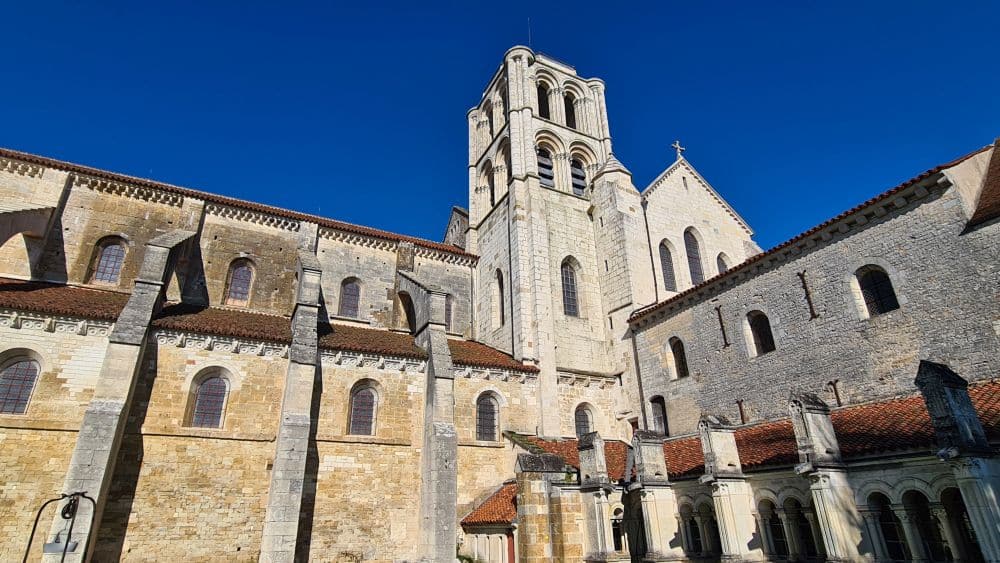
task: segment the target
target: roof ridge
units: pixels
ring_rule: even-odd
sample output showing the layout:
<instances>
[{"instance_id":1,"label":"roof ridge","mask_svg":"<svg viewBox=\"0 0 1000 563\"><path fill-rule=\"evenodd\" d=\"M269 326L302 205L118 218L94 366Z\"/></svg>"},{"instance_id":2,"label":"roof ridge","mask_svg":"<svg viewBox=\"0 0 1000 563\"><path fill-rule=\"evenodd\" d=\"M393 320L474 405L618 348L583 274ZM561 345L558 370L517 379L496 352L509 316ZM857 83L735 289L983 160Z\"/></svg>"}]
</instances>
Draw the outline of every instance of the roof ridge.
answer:
<instances>
[{"instance_id":1,"label":"roof ridge","mask_svg":"<svg viewBox=\"0 0 1000 563\"><path fill-rule=\"evenodd\" d=\"M763 252L751 257L727 270L662 301L651 303L636 310L629 316L628 322L632 323L664 307L668 304L677 302L690 296L717 282L722 279L731 277L746 270L751 266L808 237L823 229L889 197L902 190L912 186L948 168L953 167L978 154L991 148L991 144L968 153L951 161L939 165L925 171L837 215L810 228Z\"/></svg>"},{"instance_id":2,"label":"roof ridge","mask_svg":"<svg viewBox=\"0 0 1000 563\"><path fill-rule=\"evenodd\" d=\"M418 237L396 233L382 229L352 223L299 211L181 186L165 182L102 169L7 148L0 146L0 157L19 159L45 166L64 169L69 171L97 176L118 181L140 184L146 187L190 196L225 205L245 207L255 211L269 213L287 218L314 222L319 226L350 231L359 234L403 242L410 242L426 248L473 258L479 257L454 246Z\"/></svg>"}]
</instances>

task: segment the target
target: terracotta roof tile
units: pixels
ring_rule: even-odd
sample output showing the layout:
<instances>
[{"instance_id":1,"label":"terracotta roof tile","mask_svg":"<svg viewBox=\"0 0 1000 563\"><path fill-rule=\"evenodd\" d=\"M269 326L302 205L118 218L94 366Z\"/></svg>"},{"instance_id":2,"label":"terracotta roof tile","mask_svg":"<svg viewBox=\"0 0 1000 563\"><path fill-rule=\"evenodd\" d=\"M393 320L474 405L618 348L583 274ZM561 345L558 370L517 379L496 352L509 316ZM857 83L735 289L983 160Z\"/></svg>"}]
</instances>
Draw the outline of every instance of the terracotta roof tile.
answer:
<instances>
[{"instance_id":1,"label":"terracotta roof tile","mask_svg":"<svg viewBox=\"0 0 1000 563\"><path fill-rule=\"evenodd\" d=\"M42 313L112 321L116 320L128 299L130 294L37 281L26 281L0 277L0 307L21 310L34 311Z\"/></svg>"},{"instance_id":2,"label":"terracotta roof tile","mask_svg":"<svg viewBox=\"0 0 1000 563\"><path fill-rule=\"evenodd\" d=\"M321 226L386 240L410 242L418 246L476 259L475 255L467 253L455 246L363 226L343 222L331 219L257 203L181 187L165 183L112 172L10 149L0 148L0 156L49 167L87 175L119 182L123 182L230 206L251 210L290 219L313 222Z\"/></svg>"},{"instance_id":3,"label":"terracotta roof tile","mask_svg":"<svg viewBox=\"0 0 1000 563\"><path fill-rule=\"evenodd\" d=\"M463 526L512 524L516 519L517 515L516 504L517 484L513 482L507 482L465 517L461 522Z\"/></svg>"},{"instance_id":4,"label":"terracotta roof tile","mask_svg":"<svg viewBox=\"0 0 1000 563\"><path fill-rule=\"evenodd\" d=\"M321 348L383 354L422 359L427 358L427 354L415 344L413 337L409 334L342 324L325 325L320 325L319 334L319 344Z\"/></svg>"},{"instance_id":5,"label":"terracotta roof tile","mask_svg":"<svg viewBox=\"0 0 1000 563\"><path fill-rule=\"evenodd\" d=\"M449 340L449 346L454 363L469 366L504 368L517 371L535 373L539 371L537 367L523 364L517 361L508 354L481 343L473 341L455 340Z\"/></svg>"},{"instance_id":6,"label":"terracotta roof tile","mask_svg":"<svg viewBox=\"0 0 1000 563\"><path fill-rule=\"evenodd\" d=\"M793 465L799 462L797 446L791 420L778 420L739 428L735 433L735 437L741 463L744 470L749 471L766 466L785 465Z\"/></svg>"},{"instance_id":7,"label":"terracotta roof tile","mask_svg":"<svg viewBox=\"0 0 1000 563\"><path fill-rule=\"evenodd\" d=\"M203 307L180 303L167 303L152 324L155 328L177 330L207 334L220 335L286 343L291 341L291 320L287 317L257 313L252 311L213 307Z\"/></svg>"},{"instance_id":8,"label":"terracotta roof tile","mask_svg":"<svg viewBox=\"0 0 1000 563\"><path fill-rule=\"evenodd\" d=\"M700 440L697 436L689 436L666 440L663 445L669 479L688 476L704 473L704 458Z\"/></svg>"},{"instance_id":9,"label":"terracotta roof tile","mask_svg":"<svg viewBox=\"0 0 1000 563\"><path fill-rule=\"evenodd\" d=\"M994 142L994 149L987 170L979 200L969 224L973 226L1000 216L1000 137Z\"/></svg>"},{"instance_id":10,"label":"terracotta roof tile","mask_svg":"<svg viewBox=\"0 0 1000 563\"><path fill-rule=\"evenodd\" d=\"M569 465L579 470L579 464L578 439L544 439L533 436L527 436L527 441L545 452L558 455ZM609 476L614 482L623 479L629 446L623 442L614 440L605 441L605 455Z\"/></svg>"},{"instance_id":11,"label":"terracotta roof tile","mask_svg":"<svg viewBox=\"0 0 1000 563\"><path fill-rule=\"evenodd\" d=\"M628 319L630 323L638 320L666 307L668 304L678 302L724 278L732 277L738 273L746 270L752 265L768 257L772 256L802 240L807 238L867 207L889 199L905 189L926 179L946 169L954 166L990 148L987 146L972 152L950 162L935 167L922 173L915 177L868 200L762 253L756 255L720 274L662 301L648 305L633 312Z\"/></svg>"}]
</instances>

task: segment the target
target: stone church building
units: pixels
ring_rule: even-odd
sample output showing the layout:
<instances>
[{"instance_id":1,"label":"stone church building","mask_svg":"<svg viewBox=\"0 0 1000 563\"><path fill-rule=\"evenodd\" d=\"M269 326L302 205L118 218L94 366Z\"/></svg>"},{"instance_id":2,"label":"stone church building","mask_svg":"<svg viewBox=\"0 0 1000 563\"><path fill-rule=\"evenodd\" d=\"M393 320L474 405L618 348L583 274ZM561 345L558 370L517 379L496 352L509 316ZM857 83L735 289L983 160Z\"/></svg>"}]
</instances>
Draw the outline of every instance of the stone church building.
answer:
<instances>
[{"instance_id":1,"label":"stone church building","mask_svg":"<svg viewBox=\"0 0 1000 563\"><path fill-rule=\"evenodd\" d=\"M648 186L640 187L613 153L604 83L550 57L515 46L506 55L469 113L468 208L454 207L440 243L4 149L0 157L0 561L72 561L476 561L497 563L571 561L1000 561L1000 151L995 143L928 170L764 253L753 240L753 230L677 149L677 158Z\"/></svg>"}]
</instances>

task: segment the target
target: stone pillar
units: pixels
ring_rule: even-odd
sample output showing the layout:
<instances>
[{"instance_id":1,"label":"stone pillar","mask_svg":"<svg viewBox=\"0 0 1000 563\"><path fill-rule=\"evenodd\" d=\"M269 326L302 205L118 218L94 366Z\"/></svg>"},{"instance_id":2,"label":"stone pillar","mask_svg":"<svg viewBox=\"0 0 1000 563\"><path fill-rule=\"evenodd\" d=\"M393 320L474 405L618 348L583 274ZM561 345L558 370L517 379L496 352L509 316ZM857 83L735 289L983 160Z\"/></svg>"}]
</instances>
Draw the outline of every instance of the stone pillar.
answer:
<instances>
[{"instance_id":1,"label":"stone pillar","mask_svg":"<svg viewBox=\"0 0 1000 563\"><path fill-rule=\"evenodd\" d=\"M902 506L894 506L893 510L901 522L905 537L911 556L909 561L918 562L929 561L928 553L926 552L919 529L917 525L917 518L914 513Z\"/></svg>"},{"instance_id":2,"label":"stone pillar","mask_svg":"<svg viewBox=\"0 0 1000 563\"><path fill-rule=\"evenodd\" d=\"M855 561L862 557L858 547L862 541L859 523L861 518L854 501L854 491L848 479L846 469L842 461L838 441L830 416L830 409L816 394L802 393L792 397L789 407L801 463L796 468L797 473L809 479L816 521L813 527L813 537L818 551L825 550L829 561Z\"/></svg>"},{"instance_id":3,"label":"stone pillar","mask_svg":"<svg viewBox=\"0 0 1000 563\"><path fill-rule=\"evenodd\" d=\"M586 532L584 550L584 560L590 562L616 561L622 559L623 554L615 552L609 498L614 489L608 476L603 439L595 431L582 436L578 443L578 452L580 463L580 490L582 495L584 524Z\"/></svg>"},{"instance_id":4,"label":"stone pillar","mask_svg":"<svg viewBox=\"0 0 1000 563\"><path fill-rule=\"evenodd\" d=\"M944 507L936 503L931 505L931 513L936 522L951 552L952 558L957 561L967 560L967 555L964 551L960 532L956 530Z\"/></svg>"},{"instance_id":5,"label":"stone pillar","mask_svg":"<svg viewBox=\"0 0 1000 563\"><path fill-rule=\"evenodd\" d=\"M518 488L516 504L517 512L517 559L519 563L555 563L556 557L552 534L553 525L558 515L551 513L550 497L552 484L563 480L572 470L566 466L561 458L553 454L518 454L515 470Z\"/></svg>"},{"instance_id":6,"label":"stone pillar","mask_svg":"<svg viewBox=\"0 0 1000 563\"><path fill-rule=\"evenodd\" d=\"M935 430L939 458L949 463L961 493L984 558L988 561L1000 561L1000 461L994 455L981 422L968 394L968 383L946 365L921 360L915 382L922 394Z\"/></svg>"},{"instance_id":7,"label":"stone pillar","mask_svg":"<svg viewBox=\"0 0 1000 563\"><path fill-rule=\"evenodd\" d=\"M454 561L457 536L457 440L454 419L454 376L445 328L445 304L447 292L419 280L413 272L398 271L398 289L409 294L413 305L416 344L428 353L425 399L424 440L421 455L422 472L421 483L420 528L423 534L422 555L428 561Z\"/></svg>"},{"instance_id":8,"label":"stone pillar","mask_svg":"<svg viewBox=\"0 0 1000 563\"><path fill-rule=\"evenodd\" d=\"M723 561L762 561L764 557L756 531L753 496L752 491L743 474L734 435L735 429L723 419L707 416L698 423L705 462L706 472L700 482L711 485L716 517L719 527Z\"/></svg>"},{"instance_id":9,"label":"stone pillar","mask_svg":"<svg viewBox=\"0 0 1000 563\"><path fill-rule=\"evenodd\" d=\"M638 429L633 435L632 445L635 458L636 482L630 489L640 489L642 512L647 551L643 561L668 561L685 559L682 537L684 533L679 517L676 496L669 481L663 447L663 436L653 432Z\"/></svg>"},{"instance_id":10,"label":"stone pillar","mask_svg":"<svg viewBox=\"0 0 1000 563\"><path fill-rule=\"evenodd\" d=\"M299 527L299 520L312 420L311 407L318 360L318 339L317 330L322 268L311 251L299 250L299 282L296 302L292 320L292 336L278 433L269 489L259 560L263 562L290 562L294 560Z\"/></svg>"},{"instance_id":11,"label":"stone pillar","mask_svg":"<svg viewBox=\"0 0 1000 563\"><path fill-rule=\"evenodd\" d=\"M66 561L81 562L85 546L88 554L92 554L115 465L127 415L130 409L150 322L161 302L164 285L170 274L170 266L177 255L173 252L197 233L186 230L174 230L156 237L146 245L144 260L130 296L112 330L93 396L85 412L64 483L64 493L84 491L96 500L96 509L87 501L80 501L72 538L66 538L68 521L55 514L47 541L76 541L78 546L67 554ZM43 561L58 561L61 554L46 554Z\"/></svg>"},{"instance_id":12,"label":"stone pillar","mask_svg":"<svg viewBox=\"0 0 1000 563\"><path fill-rule=\"evenodd\" d=\"M861 511L867 531L868 541L876 561L888 560L888 551L882 531L879 513L869 509Z\"/></svg>"},{"instance_id":13,"label":"stone pillar","mask_svg":"<svg viewBox=\"0 0 1000 563\"><path fill-rule=\"evenodd\" d=\"M823 534L819 527L817 515L814 512L803 509L803 515L807 521L809 526L809 532L811 535L817 556L822 556L826 555L825 548L823 541ZM825 561L833 561L833 559L826 558Z\"/></svg>"},{"instance_id":14,"label":"stone pillar","mask_svg":"<svg viewBox=\"0 0 1000 563\"><path fill-rule=\"evenodd\" d=\"M798 523L795 519L793 514L790 514L786 509L782 508L778 510L778 516L781 522L784 533L790 560L797 560L804 557L803 548L799 531Z\"/></svg>"}]
</instances>

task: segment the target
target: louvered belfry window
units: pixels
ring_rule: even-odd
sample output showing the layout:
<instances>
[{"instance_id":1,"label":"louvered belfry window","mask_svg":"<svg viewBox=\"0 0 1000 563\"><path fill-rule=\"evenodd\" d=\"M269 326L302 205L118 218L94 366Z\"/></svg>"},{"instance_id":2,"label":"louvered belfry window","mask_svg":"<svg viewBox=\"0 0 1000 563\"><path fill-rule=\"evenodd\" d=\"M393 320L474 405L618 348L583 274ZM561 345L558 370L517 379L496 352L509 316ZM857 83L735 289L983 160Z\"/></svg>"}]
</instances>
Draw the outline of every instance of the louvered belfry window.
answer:
<instances>
[{"instance_id":1,"label":"louvered belfry window","mask_svg":"<svg viewBox=\"0 0 1000 563\"><path fill-rule=\"evenodd\" d=\"M483 395L477 400L476 439L479 441L496 441L497 439L499 405L496 399L489 395Z\"/></svg>"},{"instance_id":2,"label":"louvered belfry window","mask_svg":"<svg viewBox=\"0 0 1000 563\"><path fill-rule=\"evenodd\" d=\"M579 309L577 287L576 272L572 265L568 262L564 262L561 267L562 291L562 295L565 315L575 317L579 317Z\"/></svg>"},{"instance_id":3,"label":"louvered belfry window","mask_svg":"<svg viewBox=\"0 0 1000 563\"><path fill-rule=\"evenodd\" d=\"M356 435L374 435L374 429L377 397L374 389L370 387L362 387L353 393L351 399L351 413L349 434Z\"/></svg>"},{"instance_id":4,"label":"louvered belfry window","mask_svg":"<svg viewBox=\"0 0 1000 563\"><path fill-rule=\"evenodd\" d=\"M228 391L228 384L222 377L210 377L202 382L197 388L194 410L192 414L191 425L196 427L213 428L220 428Z\"/></svg>"},{"instance_id":5,"label":"louvered belfry window","mask_svg":"<svg viewBox=\"0 0 1000 563\"><path fill-rule=\"evenodd\" d=\"M581 161L577 159L573 159L571 162L571 173L572 187L574 195L581 196L585 195L586 185L586 176L584 167Z\"/></svg>"},{"instance_id":6,"label":"louvered belfry window","mask_svg":"<svg viewBox=\"0 0 1000 563\"><path fill-rule=\"evenodd\" d=\"M857 271L856 275L866 307L870 316L877 316L898 309L899 305L891 280L885 271L875 266L865 266Z\"/></svg>"},{"instance_id":7,"label":"louvered belfry window","mask_svg":"<svg viewBox=\"0 0 1000 563\"><path fill-rule=\"evenodd\" d=\"M123 264L125 253L125 246L121 242L117 241L107 242L102 245L99 252L98 260L93 272L92 281L96 283L117 284L119 280L120 272Z\"/></svg>"},{"instance_id":8,"label":"louvered belfry window","mask_svg":"<svg viewBox=\"0 0 1000 563\"><path fill-rule=\"evenodd\" d=\"M677 287L672 256L672 255L665 241L659 245L659 249L664 286L667 291L677 291Z\"/></svg>"},{"instance_id":9,"label":"louvered belfry window","mask_svg":"<svg viewBox=\"0 0 1000 563\"><path fill-rule=\"evenodd\" d=\"M549 96L549 90L543 85L539 85L537 88L537 92L539 112L539 116L546 119L550 119Z\"/></svg>"},{"instance_id":10,"label":"louvered belfry window","mask_svg":"<svg viewBox=\"0 0 1000 563\"><path fill-rule=\"evenodd\" d=\"M40 370L37 362L29 359L20 359L8 364L0 373L0 413L7 414L24 414Z\"/></svg>"},{"instance_id":11,"label":"louvered belfry window","mask_svg":"<svg viewBox=\"0 0 1000 563\"><path fill-rule=\"evenodd\" d=\"M358 318L360 309L360 284L356 278L343 281L341 288L340 300L338 310L338 315L342 317Z\"/></svg>"},{"instance_id":12,"label":"louvered belfry window","mask_svg":"<svg viewBox=\"0 0 1000 563\"><path fill-rule=\"evenodd\" d=\"M555 188L553 163L550 152L546 149L540 147L537 152L537 158L539 173L539 177L541 186L551 188Z\"/></svg>"},{"instance_id":13,"label":"louvered belfry window","mask_svg":"<svg viewBox=\"0 0 1000 563\"><path fill-rule=\"evenodd\" d=\"M690 228L684 232L684 242L693 286L704 282L704 276L699 242Z\"/></svg>"}]
</instances>

